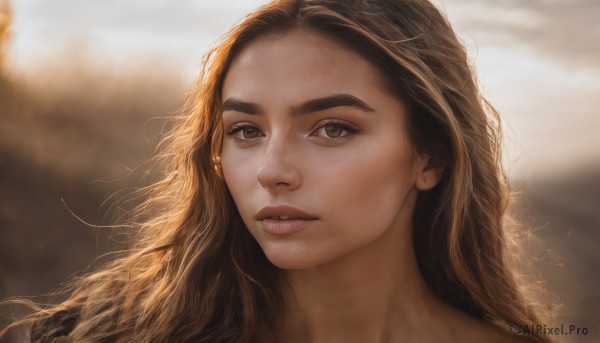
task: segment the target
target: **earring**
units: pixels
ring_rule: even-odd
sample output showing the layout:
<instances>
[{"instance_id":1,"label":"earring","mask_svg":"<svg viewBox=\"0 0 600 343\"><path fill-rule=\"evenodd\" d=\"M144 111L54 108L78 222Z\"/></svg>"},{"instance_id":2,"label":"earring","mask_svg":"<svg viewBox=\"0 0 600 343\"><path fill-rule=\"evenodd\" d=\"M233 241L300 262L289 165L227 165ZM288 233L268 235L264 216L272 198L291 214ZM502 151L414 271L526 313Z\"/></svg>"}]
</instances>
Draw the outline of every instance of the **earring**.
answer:
<instances>
[{"instance_id":1,"label":"earring","mask_svg":"<svg viewBox=\"0 0 600 343\"><path fill-rule=\"evenodd\" d=\"M212 157L212 161L213 167L219 178L223 179L221 164L221 160L219 155L213 155Z\"/></svg>"}]
</instances>

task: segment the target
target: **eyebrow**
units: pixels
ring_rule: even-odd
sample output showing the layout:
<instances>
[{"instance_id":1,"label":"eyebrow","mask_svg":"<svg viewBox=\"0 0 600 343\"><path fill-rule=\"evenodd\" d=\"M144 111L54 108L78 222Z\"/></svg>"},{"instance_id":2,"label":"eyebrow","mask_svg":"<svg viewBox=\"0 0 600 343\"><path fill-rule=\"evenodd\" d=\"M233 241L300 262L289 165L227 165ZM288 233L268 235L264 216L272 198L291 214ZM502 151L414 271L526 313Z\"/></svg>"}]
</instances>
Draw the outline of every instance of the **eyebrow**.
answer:
<instances>
[{"instance_id":1,"label":"eyebrow","mask_svg":"<svg viewBox=\"0 0 600 343\"><path fill-rule=\"evenodd\" d=\"M325 110L337 107L354 107L366 112L376 112L367 103L353 95L342 93L344 94L337 94L321 98L314 99L307 101L292 108L290 112L296 116ZM259 115L265 113L262 107L256 103L248 102L235 98L228 98L222 105L222 112L233 111L254 115Z\"/></svg>"}]
</instances>

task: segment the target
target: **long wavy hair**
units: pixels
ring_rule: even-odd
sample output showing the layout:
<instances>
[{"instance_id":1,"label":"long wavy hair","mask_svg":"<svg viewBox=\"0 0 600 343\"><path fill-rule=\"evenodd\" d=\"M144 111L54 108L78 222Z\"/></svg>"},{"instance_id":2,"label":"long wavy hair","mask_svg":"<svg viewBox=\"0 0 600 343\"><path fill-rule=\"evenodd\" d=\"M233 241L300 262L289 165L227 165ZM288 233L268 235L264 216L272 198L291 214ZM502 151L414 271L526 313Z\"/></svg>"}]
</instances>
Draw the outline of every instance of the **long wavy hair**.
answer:
<instances>
[{"instance_id":1,"label":"long wavy hair","mask_svg":"<svg viewBox=\"0 0 600 343\"><path fill-rule=\"evenodd\" d=\"M539 314L528 302L507 263L504 218L510 195L501 165L501 129L497 113L480 94L464 48L443 15L428 0L276 0L252 13L230 31L221 43L207 55L202 72L181 114L173 119L173 128L161 144L156 158L163 173L162 179L144 190L146 199L131 218L136 234L132 248L104 267L74 280L67 289L68 300L39 311L12 325L33 324L32 340L41 343L63 333L75 342L256 342L266 337L272 324L285 311L280 288L280 270L271 264L245 228L220 172L218 160L223 132L220 120L221 88L231 62L249 42L265 34L301 29L310 29L344 44L380 69L390 89L408 105L407 131L414 146L444 171L441 180L433 190L420 193L414 214L414 246L420 270L428 286L442 299L472 316L491 322L506 330L511 323L537 323Z\"/></svg>"}]
</instances>

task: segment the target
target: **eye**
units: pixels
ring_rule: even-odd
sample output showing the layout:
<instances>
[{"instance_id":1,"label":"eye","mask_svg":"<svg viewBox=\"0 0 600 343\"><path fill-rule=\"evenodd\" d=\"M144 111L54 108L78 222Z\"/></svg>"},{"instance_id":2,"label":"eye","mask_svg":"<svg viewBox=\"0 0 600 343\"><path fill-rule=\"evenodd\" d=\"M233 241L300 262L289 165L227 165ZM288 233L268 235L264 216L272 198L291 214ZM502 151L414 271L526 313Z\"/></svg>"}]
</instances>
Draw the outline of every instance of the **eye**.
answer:
<instances>
[{"instance_id":1,"label":"eye","mask_svg":"<svg viewBox=\"0 0 600 343\"><path fill-rule=\"evenodd\" d=\"M252 124L245 122L241 123L237 123L231 126L231 127L225 134L232 137L236 140L240 142L246 142L262 136L263 135L259 128Z\"/></svg>"},{"instance_id":2,"label":"eye","mask_svg":"<svg viewBox=\"0 0 600 343\"><path fill-rule=\"evenodd\" d=\"M328 119L323 122L319 123L317 129L313 131L311 135L325 138L332 141L335 141L349 137L355 134L359 131L357 127L351 124L344 121L333 119Z\"/></svg>"}]
</instances>

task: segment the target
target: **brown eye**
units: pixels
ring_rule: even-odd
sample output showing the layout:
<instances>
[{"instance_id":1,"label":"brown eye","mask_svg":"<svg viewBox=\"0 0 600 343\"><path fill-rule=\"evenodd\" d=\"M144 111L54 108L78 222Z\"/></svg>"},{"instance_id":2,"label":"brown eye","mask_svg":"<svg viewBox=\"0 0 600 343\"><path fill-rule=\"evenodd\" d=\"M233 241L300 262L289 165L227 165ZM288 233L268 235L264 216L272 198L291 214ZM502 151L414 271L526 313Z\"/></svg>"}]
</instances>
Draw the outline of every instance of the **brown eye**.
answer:
<instances>
[{"instance_id":1,"label":"brown eye","mask_svg":"<svg viewBox=\"0 0 600 343\"><path fill-rule=\"evenodd\" d=\"M312 136L323 138L330 142L340 142L358 133L359 133L359 128L355 125L348 122L336 119L327 119L322 121L317 124L317 128L311 133L311 137Z\"/></svg>"},{"instance_id":2,"label":"brown eye","mask_svg":"<svg viewBox=\"0 0 600 343\"><path fill-rule=\"evenodd\" d=\"M250 139L258 137L260 135L260 131L255 127L248 126L246 127L245 127L240 131L244 139Z\"/></svg>"},{"instance_id":3,"label":"brown eye","mask_svg":"<svg viewBox=\"0 0 600 343\"><path fill-rule=\"evenodd\" d=\"M338 138L344 135L344 133L346 130L342 127L338 125L334 125L331 124L324 126L324 130L327 137L332 138Z\"/></svg>"},{"instance_id":4,"label":"brown eye","mask_svg":"<svg viewBox=\"0 0 600 343\"><path fill-rule=\"evenodd\" d=\"M245 122L241 122L243 123L238 123L232 126L225 134L232 137L237 141L242 143L251 141L260 137L264 136L261 130L253 124Z\"/></svg>"},{"instance_id":5,"label":"brown eye","mask_svg":"<svg viewBox=\"0 0 600 343\"><path fill-rule=\"evenodd\" d=\"M332 140L342 139L355 133L352 128L346 126L342 124L331 123L329 124L325 124L316 130L314 135Z\"/></svg>"}]
</instances>

